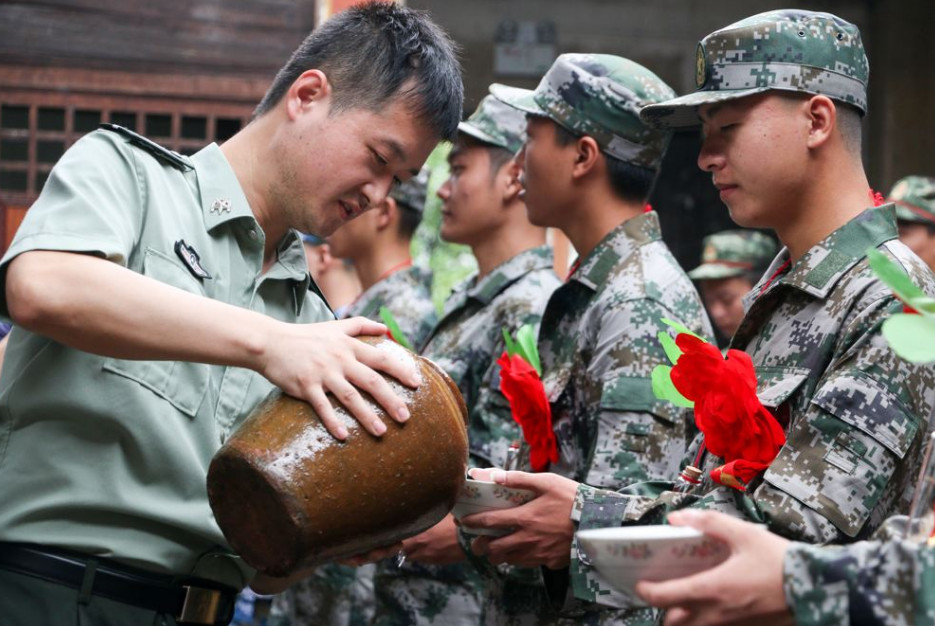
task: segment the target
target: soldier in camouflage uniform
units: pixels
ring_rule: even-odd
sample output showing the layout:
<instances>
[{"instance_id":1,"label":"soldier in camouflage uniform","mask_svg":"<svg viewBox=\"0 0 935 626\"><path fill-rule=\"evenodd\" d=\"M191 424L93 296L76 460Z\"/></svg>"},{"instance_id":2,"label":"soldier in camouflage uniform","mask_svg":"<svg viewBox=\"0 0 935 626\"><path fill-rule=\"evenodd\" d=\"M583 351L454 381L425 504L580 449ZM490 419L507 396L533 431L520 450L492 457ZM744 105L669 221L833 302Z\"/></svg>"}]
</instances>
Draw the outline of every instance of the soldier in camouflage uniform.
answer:
<instances>
[{"instance_id":1,"label":"soldier in camouflage uniform","mask_svg":"<svg viewBox=\"0 0 935 626\"><path fill-rule=\"evenodd\" d=\"M886 199L896 205L896 214L900 240L928 264L930 268L935 269L935 178L919 176L907 176L896 183Z\"/></svg>"},{"instance_id":2,"label":"soldier in camouflage uniform","mask_svg":"<svg viewBox=\"0 0 935 626\"><path fill-rule=\"evenodd\" d=\"M742 298L756 283L778 251L775 240L763 233L747 230L730 230L709 235L703 240L701 265L688 272L688 276L697 283L707 311L716 329L724 339L729 340L737 330L744 315Z\"/></svg>"},{"instance_id":3,"label":"soldier in camouflage uniform","mask_svg":"<svg viewBox=\"0 0 935 626\"><path fill-rule=\"evenodd\" d=\"M480 271L458 287L447 302L441 319L422 348L422 354L446 369L460 389L469 410L470 465L477 467L503 466L511 442L521 437L506 400L499 389L499 367L495 362L504 350L503 328L513 334L526 323L537 327L548 297L559 284L543 229L529 225L524 204L520 196L519 169L512 157L523 143L524 116L492 98L485 98L473 115L459 126L459 136L449 156L451 176L437 192L443 202L442 239L471 246ZM464 551L459 547L453 519L449 515L440 525L404 543L407 560L399 568L388 562L379 564L376 580L377 608L375 625L443 624L453 626L478 624L481 618L477 573L464 560Z\"/></svg>"},{"instance_id":4,"label":"soldier in camouflage uniform","mask_svg":"<svg viewBox=\"0 0 935 626\"><path fill-rule=\"evenodd\" d=\"M564 285L552 295L543 317L539 340L544 385L550 404L560 458L550 468L574 486L576 481L603 488L616 489L636 481L667 478L674 471L694 432L690 411L654 399L651 387L651 369L666 358L656 334L666 329L662 318L678 319L700 335L711 336L712 331L694 287L661 239L657 214L643 210L669 137L644 125L638 118L639 107L673 97L674 93L654 74L627 59L607 55L567 54L559 57L534 92L496 85L490 89L495 96L526 113L529 138L520 158L524 159L527 204L532 222L562 229L581 254ZM523 535L535 538L538 524L553 524L556 517L569 528L563 564L567 564L572 528L568 522L574 488L564 503L551 510L531 513L554 495L545 484L535 486L544 494L529 504L512 510L526 521L511 518L509 525L521 530L498 540L476 539L472 548L481 553L488 551L492 562L508 561L521 565L540 565L526 549L499 550ZM522 593L505 585L496 607L501 615L488 623L535 624L557 619L540 587ZM615 615L595 607L587 622L615 623ZM561 560L543 563L551 567L562 566ZM582 161L590 165L584 170L576 169Z\"/></svg>"},{"instance_id":5,"label":"soldier in camouflage uniform","mask_svg":"<svg viewBox=\"0 0 935 626\"><path fill-rule=\"evenodd\" d=\"M412 236L420 221L426 197L429 170L423 167L419 174L394 188L382 205L343 225L327 240L333 255L353 261L364 290L341 314L342 318L361 316L381 322L380 309L384 306L390 311L406 338L416 346L423 341L436 322L437 316L430 296L431 272L412 265L409 249ZM289 616L291 626L365 626L370 623L374 612L373 578L376 565L368 564L357 568L335 563L318 567L312 575L293 586L274 600L276 613Z\"/></svg>"},{"instance_id":6,"label":"soldier in camouflage uniform","mask_svg":"<svg viewBox=\"0 0 935 626\"><path fill-rule=\"evenodd\" d=\"M703 470L701 483L685 493L663 490L665 485L633 485L622 494L583 486L577 492L575 516L581 529L633 523L663 523L666 511L689 506L713 509L763 524L779 535L811 543L848 542L870 536L886 517L904 507L935 400L935 371L932 366L910 364L898 358L879 332L882 321L902 305L869 269L865 250L875 247L903 267L926 293L935 294L935 280L926 265L897 239L893 205L867 209L870 192L860 158L860 117L866 109L868 65L857 28L833 15L794 10L758 14L707 36L698 47L698 92L642 110L641 117L651 123L670 126L702 123L705 134L698 165L711 173L734 220L743 226L772 227L786 246L745 300L747 314L730 345L750 355L758 377L757 395L786 431L786 442L763 475L752 480L743 491L714 483L709 472L725 461L705 452L703 438L696 439L687 460ZM577 597L625 607L631 600L612 589L575 550L572 579Z\"/></svg>"}]
</instances>

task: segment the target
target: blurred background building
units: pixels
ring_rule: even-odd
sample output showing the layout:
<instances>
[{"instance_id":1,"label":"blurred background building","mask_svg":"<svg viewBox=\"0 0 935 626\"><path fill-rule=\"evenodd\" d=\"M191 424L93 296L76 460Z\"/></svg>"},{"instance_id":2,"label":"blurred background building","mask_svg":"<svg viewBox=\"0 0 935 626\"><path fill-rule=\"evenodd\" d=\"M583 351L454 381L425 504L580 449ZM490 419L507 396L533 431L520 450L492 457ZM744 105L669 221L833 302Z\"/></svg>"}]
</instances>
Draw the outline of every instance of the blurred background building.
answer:
<instances>
[{"instance_id":1,"label":"blurred background building","mask_svg":"<svg viewBox=\"0 0 935 626\"><path fill-rule=\"evenodd\" d=\"M181 153L190 154L212 141L222 142L245 124L276 71L315 23L354 0L109 0L4 0L0 5L0 248L5 249L25 211L38 195L53 164L75 140L105 120L127 126ZM831 0L802 2L763 0L407 0L409 6L430 11L461 46L466 92L465 112L471 112L492 81L533 87L557 54L574 51L619 54L648 66L681 93L693 90L695 45L702 36L731 22L781 5L833 12L860 26L871 62L870 112L865 121L865 160L872 185L883 193L899 178L908 174L935 175L935 48L927 37L933 0ZM665 236L686 268L697 262L701 236L732 225L706 176L694 166L699 141L695 132L676 136L652 202L662 217Z\"/></svg>"}]
</instances>

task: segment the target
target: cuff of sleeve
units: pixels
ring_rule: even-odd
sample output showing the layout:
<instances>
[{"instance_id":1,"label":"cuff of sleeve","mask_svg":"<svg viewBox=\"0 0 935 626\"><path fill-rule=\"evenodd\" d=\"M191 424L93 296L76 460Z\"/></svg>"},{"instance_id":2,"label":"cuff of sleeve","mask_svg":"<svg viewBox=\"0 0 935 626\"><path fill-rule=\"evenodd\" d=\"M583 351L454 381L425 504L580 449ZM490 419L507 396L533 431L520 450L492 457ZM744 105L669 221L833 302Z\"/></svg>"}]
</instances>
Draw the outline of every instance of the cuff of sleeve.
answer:
<instances>
[{"instance_id":1,"label":"cuff of sleeve","mask_svg":"<svg viewBox=\"0 0 935 626\"><path fill-rule=\"evenodd\" d=\"M574 504L569 518L582 529L612 527L621 525L625 518L625 514L630 498L624 495L612 491L595 488L581 483L576 491Z\"/></svg>"},{"instance_id":2,"label":"cuff of sleeve","mask_svg":"<svg viewBox=\"0 0 935 626\"><path fill-rule=\"evenodd\" d=\"M816 546L793 542L786 551L783 568L783 589L787 605L795 617L796 624L803 626L828 626L849 623L849 600L847 582L837 577L832 581L822 575L824 563L835 556L831 552L841 552L840 547Z\"/></svg>"}]
</instances>

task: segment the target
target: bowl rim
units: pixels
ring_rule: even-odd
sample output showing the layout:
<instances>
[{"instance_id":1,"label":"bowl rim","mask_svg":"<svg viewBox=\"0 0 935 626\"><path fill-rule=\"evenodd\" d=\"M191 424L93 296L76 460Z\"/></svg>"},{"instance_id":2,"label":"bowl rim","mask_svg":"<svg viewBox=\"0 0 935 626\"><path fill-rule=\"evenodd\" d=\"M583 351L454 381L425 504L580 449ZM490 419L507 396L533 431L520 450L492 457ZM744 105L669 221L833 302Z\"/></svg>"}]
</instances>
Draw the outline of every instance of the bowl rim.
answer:
<instances>
[{"instance_id":1,"label":"bowl rim","mask_svg":"<svg viewBox=\"0 0 935 626\"><path fill-rule=\"evenodd\" d=\"M657 525L639 525L637 526L620 526L581 530L577 532L578 538L587 541L626 543L688 539L699 539L707 536L697 529L685 526Z\"/></svg>"}]
</instances>

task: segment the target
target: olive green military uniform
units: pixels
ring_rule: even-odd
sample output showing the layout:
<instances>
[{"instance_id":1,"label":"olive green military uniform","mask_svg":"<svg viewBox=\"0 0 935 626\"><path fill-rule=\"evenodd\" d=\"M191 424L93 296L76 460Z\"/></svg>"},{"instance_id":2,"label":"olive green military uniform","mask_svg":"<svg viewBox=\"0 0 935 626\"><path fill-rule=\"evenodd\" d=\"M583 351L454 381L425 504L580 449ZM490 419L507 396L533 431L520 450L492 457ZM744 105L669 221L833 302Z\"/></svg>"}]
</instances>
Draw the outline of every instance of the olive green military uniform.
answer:
<instances>
[{"instance_id":1,"label":"olive green military uniform","mask_svg":"<svg viewBox=\"0 0 935 626\"><path fill-rule=\"evenodd\" d=\"M231 550L214 520L206 497L205 477L209 461L225 439L274 386L250 369L171 361L137 361L103 357L66 346L41 335L18 329L7 348L0 388L0 475L0 540L67 548L158 573L199 576L239 590L253 574ZM291 230L278 246L276 263L263 274L264 235L227 160L215 144L186 159L155 148L141 148L141 140L102 130L80 139L57 164L2 261L3 268L19 254L32 250L55 250L95 255L183 291L243 307L287 322L315 322L333 318L323 300L313 291L299 234ZM13 595L6 572L0 576L0 615L15 624L41 623L42 611L55 624L75 623L86 612L109 611L110 604L93 595L85 603L56 600L35 585L35 601L23 602ZM141 612L134 623L163 623ZM119 294L101 293L100 298L119 298ZM31 585L25 576L15 584Z\"/></svg>"}]
</instances>

